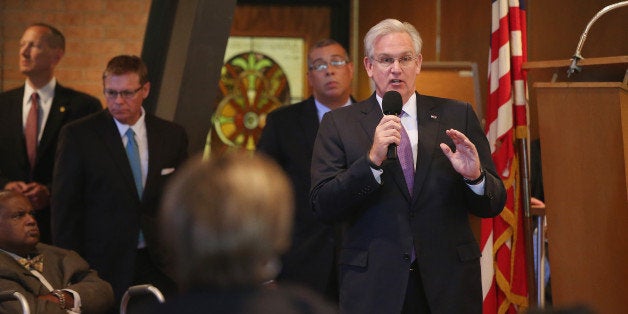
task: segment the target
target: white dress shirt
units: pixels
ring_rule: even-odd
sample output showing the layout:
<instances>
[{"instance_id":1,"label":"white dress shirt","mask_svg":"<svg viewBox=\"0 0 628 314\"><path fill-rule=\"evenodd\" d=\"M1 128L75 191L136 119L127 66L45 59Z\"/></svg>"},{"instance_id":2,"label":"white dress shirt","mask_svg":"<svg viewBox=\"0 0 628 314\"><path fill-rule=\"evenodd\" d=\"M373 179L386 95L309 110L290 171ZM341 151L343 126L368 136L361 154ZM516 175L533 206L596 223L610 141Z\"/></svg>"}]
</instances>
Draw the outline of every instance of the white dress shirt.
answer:
<instances>
[{"instance_id":1,"label":"white dress shirt","mask_svg":"<svg viewBox=\"0 0 628 314\"><path fill-rule=\"evenodd\" d=\"M401 122L406 131L411 142L414 162L413 163L416 170L416 164L418 153L418 123L417 102L416 93L413 93L406 103L402 106ZM483 179L481 182L475 185L468 185L471 190L478 195L484 195L485 180ZM372 171L377 182L381 184L381 175L384 170L371 168ZM382 97L376 94L376 98L383 113L382 104Z\"/></svg>"},{"instance_id":2,"label":"white dress shirt","mask_svg":"<svg viewBox=\"0 0 628 314\"><path fill-rule=\"evenodd\" d=\"M23 128L25 127L27 118L31 107L31 96L36 91L39 95L39 105L38 138L38 142L40 141L46 124L47 119L50 113L56 85L56 78L53 77L51 81L39 90L35 90L27 83L25 83L25 88L23 98L22 116L23 120Z\"/></svg>"}]
</instances>

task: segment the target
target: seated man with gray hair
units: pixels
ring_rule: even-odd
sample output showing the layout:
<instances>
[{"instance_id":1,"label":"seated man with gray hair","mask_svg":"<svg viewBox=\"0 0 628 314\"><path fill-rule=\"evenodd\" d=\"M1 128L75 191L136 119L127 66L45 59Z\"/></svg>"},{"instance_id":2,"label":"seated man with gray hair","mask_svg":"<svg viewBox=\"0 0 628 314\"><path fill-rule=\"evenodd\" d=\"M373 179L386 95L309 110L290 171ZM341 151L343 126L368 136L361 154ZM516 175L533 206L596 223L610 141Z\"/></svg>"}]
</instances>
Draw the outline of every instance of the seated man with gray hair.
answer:
<instances>
[{"instance_id":1,"label":"seated man with gray hair","mask_svg":"<svg viewBox=\"0 0 628 314\"><path fill-rule=\"evenodd\" d=\"M227 154L204 161L199 157L193 159L177 172L165 192L160 215L161 234L169 249L173 251L176 279L182 290L183 295L168 301L158 310L150 313L196 313L209 310L213 313L336 313L335 309L312 292L300 287L285 288L280 284L269 284L280 271L280 255L289 247L293 213L293 195L288 178L277 164L261 155L241 152Z\"/></svg>"}]
</instances>

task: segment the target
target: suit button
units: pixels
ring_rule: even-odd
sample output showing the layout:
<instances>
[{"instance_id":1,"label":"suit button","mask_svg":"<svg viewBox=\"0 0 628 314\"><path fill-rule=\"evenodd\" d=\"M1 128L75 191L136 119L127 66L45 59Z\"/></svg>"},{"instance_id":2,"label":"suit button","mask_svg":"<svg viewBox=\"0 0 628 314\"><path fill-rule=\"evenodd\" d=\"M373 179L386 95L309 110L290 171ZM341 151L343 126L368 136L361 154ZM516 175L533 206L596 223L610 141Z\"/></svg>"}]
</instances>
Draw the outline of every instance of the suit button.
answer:
<instances>
[{"instance_id":1,"label":"suit button","mask_svg":"<svg viewBox=\"0 0 628 314\"><path fill-rule=\"evenodd\" d=\"M403 259L406 260L406 261L410 259L410 254L406 253L403 254Z\"/></svg>"},{"instance_id":2,"label":"suit button","mask_svg":"<svg viewBox=\"0 0 628 314\"><path fill-rule=\"evenodd\" d=\"M414 212L410 212L409 217L410 219L414 219L415 216Z\"/></svg>"}]
</instances>

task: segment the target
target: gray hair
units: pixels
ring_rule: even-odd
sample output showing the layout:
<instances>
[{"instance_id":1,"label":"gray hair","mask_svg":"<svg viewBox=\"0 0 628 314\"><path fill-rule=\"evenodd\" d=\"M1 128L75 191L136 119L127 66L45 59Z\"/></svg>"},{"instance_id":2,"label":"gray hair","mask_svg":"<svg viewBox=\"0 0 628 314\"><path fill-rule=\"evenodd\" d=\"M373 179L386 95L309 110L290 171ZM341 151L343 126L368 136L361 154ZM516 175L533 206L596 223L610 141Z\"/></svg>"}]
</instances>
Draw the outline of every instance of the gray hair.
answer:
<instances>
[{"instance_id":1,"label":"gray hair","mask_svg":"<svg viewBox=\"0 0 628 314\"><path fill-rule=\"evenodd\" d=\"M269 158L244 152L235 152L204 160L197 156L186 163L177 173L166 189L160 215L161 233L165 242L173 253L177 278L183 289L191 289L210 286L217 287L253 286L274 278L279 270L279 255L289 247L293 213L293 196L289 179L278 165Z\"/></svg>"},{"instance_id":2,"label":"gray hair","mask_svg":"<svg viewBox=\"0 0 628 314\"><path fill-rule=\"evenodd\" d=\"M420 34L412 24L394 19L385 19L374 26L368 31L364 38L364 42L365 56L370 58L374 57L373 55L374 43L379 37L393 33L407 33L412 39L415 52L417 54L421 53L422 45L422 40Z\"/></svg>"}]
</instances>

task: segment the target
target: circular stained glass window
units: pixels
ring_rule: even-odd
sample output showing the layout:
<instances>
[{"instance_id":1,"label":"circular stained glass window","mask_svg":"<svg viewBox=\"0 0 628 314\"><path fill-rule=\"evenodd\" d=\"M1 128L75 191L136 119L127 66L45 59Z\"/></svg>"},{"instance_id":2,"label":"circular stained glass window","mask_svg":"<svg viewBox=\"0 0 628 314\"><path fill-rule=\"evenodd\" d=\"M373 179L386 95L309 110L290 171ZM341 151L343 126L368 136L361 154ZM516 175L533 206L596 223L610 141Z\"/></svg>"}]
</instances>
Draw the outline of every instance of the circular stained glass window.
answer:
<instances>
[{"instance_id":1,"label":"circular stained glass window","mask_svg":"<svg viewBox=\"0 0 628 314\"><path fill-rule=\"evenodd\" d=\"M247 52L235 56L227 61L222 67L219 88L221 98L212 119L213 132L220 141L220 143L211 142L212 150L217 149L221 152L231 147L242 147L253 151L265 124L267 114L276 108L288 103L290 98L290 92L288 80L282 68L273 60L267 56L256 52ZM219 144L224 147L215 147Z\"/></svg>"}]
</instances>

